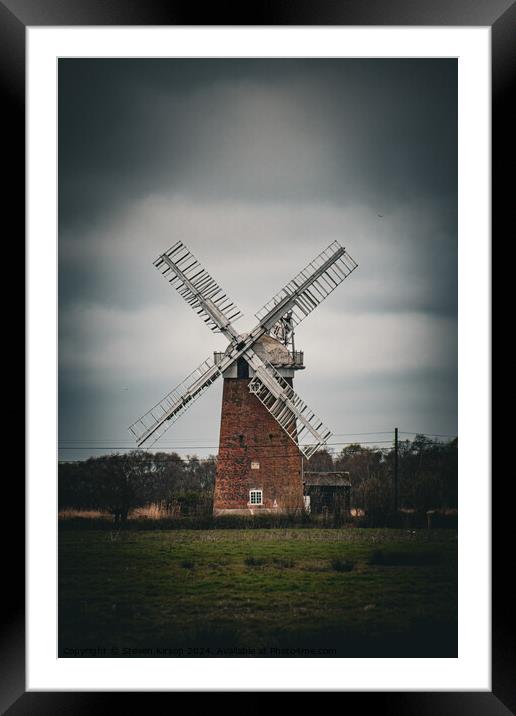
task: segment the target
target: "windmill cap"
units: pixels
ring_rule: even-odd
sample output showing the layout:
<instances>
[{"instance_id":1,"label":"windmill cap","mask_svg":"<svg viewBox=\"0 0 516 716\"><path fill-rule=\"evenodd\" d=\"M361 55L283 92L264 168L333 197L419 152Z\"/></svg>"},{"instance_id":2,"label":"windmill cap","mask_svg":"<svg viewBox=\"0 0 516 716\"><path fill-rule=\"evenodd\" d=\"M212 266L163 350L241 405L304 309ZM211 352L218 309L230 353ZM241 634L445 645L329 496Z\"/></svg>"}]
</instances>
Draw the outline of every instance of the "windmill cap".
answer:
<instances>
[{"instance_id":1,"label":"windmill cap","mask_svg":"<svg viewBox=\"0 0 516 716\"><path fill-rule=\"evenodd\" d=\"M279 340L268 335L264 335L256 340L252 347L254 352L264 361L267 361L276 367L281 366L291 366L295 363L291 354L285 346ZM239 341L244 340L249 335L246 333L239 335ZM233 347L229 346L225 353L229 353Z\"/></svg>"}]
</instances>

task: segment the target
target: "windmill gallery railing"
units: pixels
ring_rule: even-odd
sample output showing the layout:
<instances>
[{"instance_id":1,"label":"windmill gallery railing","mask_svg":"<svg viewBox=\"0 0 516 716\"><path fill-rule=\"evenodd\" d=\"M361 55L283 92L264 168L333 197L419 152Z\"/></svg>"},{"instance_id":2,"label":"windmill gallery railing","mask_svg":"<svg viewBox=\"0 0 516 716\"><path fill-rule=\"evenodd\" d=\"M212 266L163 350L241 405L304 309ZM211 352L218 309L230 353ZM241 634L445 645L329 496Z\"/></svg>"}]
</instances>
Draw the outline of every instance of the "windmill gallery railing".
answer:
<instances>
[{"instance_id":1,"label":"windmill gallery railing","mask_svg":"<svg viewBox=\"0 0 516 716\"><path fill-rule=\"evenodd\" d=\"M290 361L287 365L298 368L304 367L304 351L289 351ZM225 352L214 352L214 361L215 365L219 365L225 355Z\"/></svg>"}]
</instances>

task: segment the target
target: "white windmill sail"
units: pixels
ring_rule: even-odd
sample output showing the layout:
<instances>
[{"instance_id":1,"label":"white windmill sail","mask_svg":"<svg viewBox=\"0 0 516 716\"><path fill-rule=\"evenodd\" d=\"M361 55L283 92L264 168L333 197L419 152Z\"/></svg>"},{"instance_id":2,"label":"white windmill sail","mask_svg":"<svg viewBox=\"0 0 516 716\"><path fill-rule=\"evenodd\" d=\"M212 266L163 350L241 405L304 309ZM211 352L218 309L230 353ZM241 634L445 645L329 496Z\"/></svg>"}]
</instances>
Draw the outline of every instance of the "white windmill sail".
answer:
<instances>
[{"instance_id":1,"label":"white windmill sail","mask_svg":"<svg viewBox=\"0 0 516 716\"><path fill-rule=\"evenodd\" d=\"M308 459L331 437L332 433L299 396L292 387L269 362L255 370L255 374L249 385L249 389L262 403L290 438L296 443L303 454Z\"/></svg>"},{"instance_id":2,"label":"white windmill sail","mask_svg":"<svg viewBox=\"0 0 516 716\"><path fill-rule=\"evenodd\" d=\"M210 356L177 386L148 411L130 426L129 430L136 439L139 447L153 437L153 445L164 433L204 392L219 376L220 372Z\"/></svg>"},{"instance_id":3,"label":"white windmill sail","mask_svg":"<svg viewBox=\"0 0 516 716\"><path fill-rule=\"evenodd\" d=\"M231 322L237 320L243 315L238 307L231 301L212 277L201 265L186 246L180 240L154 261L154 265L214 332L222 332L231 340L236 340L237 332L231 328Z\"/></svg>"},{"instance_id":4,"label":"white windmill sail","mask_svg":"<svg viewBox=\"0 0 516 716\"><path fill-rule=\"evenodd\" d=\"M269 329L291 310L292 314L292 326L296 326L318 306L358 265L340 244L336 241L331 244L312 261L255 314L261 325Z\"/></svg>"}]
</instances>

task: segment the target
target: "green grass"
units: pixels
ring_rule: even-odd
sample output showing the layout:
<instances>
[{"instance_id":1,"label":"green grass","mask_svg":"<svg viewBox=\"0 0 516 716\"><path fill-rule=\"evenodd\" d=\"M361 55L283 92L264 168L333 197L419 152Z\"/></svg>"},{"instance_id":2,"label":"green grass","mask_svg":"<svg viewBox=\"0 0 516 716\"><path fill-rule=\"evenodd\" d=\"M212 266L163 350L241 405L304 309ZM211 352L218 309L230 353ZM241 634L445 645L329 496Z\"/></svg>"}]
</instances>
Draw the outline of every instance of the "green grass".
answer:
<instances>
[{"instance_id":1,"label":"green grass","mask_svg":"<svg viewBox=\"0 0 516 716\"><path fill-rule=\"evenodd\" d=\"M59 537L59 655L142 656L174 655L191 656L248 655L255 656L457 656L457 534L455 530L419 530L414 534L392 529L292 529L267 530L123 531L116 533L92 530L62 531Z\"/></svg>"}]
</instances>

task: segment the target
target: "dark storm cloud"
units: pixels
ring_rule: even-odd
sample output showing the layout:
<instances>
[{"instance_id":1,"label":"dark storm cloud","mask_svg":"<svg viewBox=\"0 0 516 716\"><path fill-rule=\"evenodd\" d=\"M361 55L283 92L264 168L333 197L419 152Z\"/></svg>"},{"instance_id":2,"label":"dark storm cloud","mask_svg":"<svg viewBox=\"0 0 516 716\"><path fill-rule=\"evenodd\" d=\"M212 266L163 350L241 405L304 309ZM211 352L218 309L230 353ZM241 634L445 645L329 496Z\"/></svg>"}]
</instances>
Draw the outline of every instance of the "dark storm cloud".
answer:
<instances>
[{"instance_id":1,"label":"dark storm cloud","mask_svg":"<svg viewBox=\"0 0 516 716\"><path fill-rule=\"evenodd\" d=\"M239 330L250 329L255 311L330 242L338 238L359 262L359 269L298 330L311 370L298 377L298 389L336 432L387 429L398 423L408 429L454 432L456 424L457 201L457 65L455 60L65 60L59 60L59 285L60 439L126 438L126 426L225 341L211 335L152 268L153 257L181 237L246 313ZM216 389L174 426L174 439L184 444L198 431L216 441L221 397Z\"/></svg>"},{"instance_id":2,"label":"dark storm cloud","mask_svg":"<svg viewBox=\"0 0 516 716\"><path fill-rule=\"evenodd\" d=\"M301 201L318 199L346 204L365 199L377 203L379 214L389 210L391 203L429 195L445 197L454 203L456 180L456 61L446 60L315 60L311 61L289 60L95 60L67 59L59 61L59 152L60 230L73 229L77 236L140 195L160 191L195 192L207 198L241 198L245 200ZM311 144L324 153L324 168L310 164Z\"/></svg>"}]
</instances>

